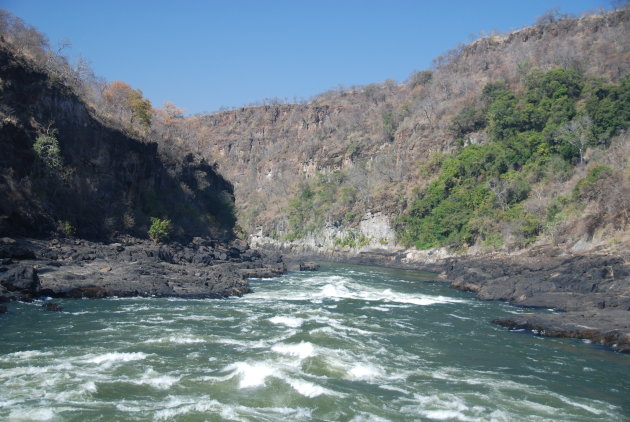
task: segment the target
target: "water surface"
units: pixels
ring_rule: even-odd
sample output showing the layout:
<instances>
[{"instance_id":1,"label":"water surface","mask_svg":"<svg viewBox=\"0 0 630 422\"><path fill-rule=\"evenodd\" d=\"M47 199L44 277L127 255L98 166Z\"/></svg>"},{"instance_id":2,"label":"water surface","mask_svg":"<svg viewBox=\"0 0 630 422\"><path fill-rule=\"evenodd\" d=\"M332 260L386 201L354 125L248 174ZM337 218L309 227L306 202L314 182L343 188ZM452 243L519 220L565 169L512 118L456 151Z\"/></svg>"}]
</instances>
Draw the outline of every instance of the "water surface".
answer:
<instances>
[{"instance_id":1,"label":"water surface","mask_svg":"<svg viewBox=\"0 0 630 422\"><path fill-rule=\"evenodd\" d=\"M0 420L103 421L274 421L281 420L390 421L447 420L470 421L623 421L630 413L630 358L578 340L542 338L526 333L511 332L488 323L492 318L523 311L498 302L482 302L438 283L425 283L427 274L370 267L326 265L317 273L294 273L275 279L251 282L256 293L229 300L199 300L140 298L92 300L59 300L66 310L61 313L42 312L40 303L10 305L10 313L0 317Z\"/></svg>"}]
</instances>

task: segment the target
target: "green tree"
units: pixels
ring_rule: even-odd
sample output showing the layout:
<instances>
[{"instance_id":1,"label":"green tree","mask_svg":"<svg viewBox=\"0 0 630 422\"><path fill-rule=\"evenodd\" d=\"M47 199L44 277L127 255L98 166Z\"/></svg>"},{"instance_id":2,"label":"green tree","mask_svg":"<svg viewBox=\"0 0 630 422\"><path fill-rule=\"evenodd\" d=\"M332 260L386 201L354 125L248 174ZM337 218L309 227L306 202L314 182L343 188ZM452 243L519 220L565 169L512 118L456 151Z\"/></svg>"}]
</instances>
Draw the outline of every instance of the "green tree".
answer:
<instances>
[{"instance_id":1,"label":"green tree","mask_svg":"<svg viewBox=\"0 0 630 422\"><path fill-rule=\"evenodd\" d=\"M152 224L148 230L148 236L153 242L158 243L163 241L170 237L172 229L171 225L171 221L168 219L162 219L154 217L150 218Z\"/></svg>"},{"instance_id":2,"label":"green tree","mask_svg":"<svg viewBox=\"0 0 630 422\"><path fill-rule=\"evenodd\" d=\"M37 157L48 169L55 170L60 170L63 166L63 160L59 143L55 136L48 135L40 135L36 140L33 146L33 149Z\"/></svg>"}]
</instances>

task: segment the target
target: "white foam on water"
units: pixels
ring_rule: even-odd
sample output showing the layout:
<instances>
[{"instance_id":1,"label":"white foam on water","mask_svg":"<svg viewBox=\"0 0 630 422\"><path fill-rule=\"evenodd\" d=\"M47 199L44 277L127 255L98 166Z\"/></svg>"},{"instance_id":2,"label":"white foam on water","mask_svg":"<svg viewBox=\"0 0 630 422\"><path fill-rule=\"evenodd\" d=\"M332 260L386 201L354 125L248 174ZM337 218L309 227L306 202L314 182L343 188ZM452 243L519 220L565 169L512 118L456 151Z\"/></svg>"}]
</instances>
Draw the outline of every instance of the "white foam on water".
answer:
<instances>
[{"instance_id":1,"label":"white foam on water","mask_svg":"<svg viewBox=\"0 0 630 422\"><path fill-rule=\"evenodd\" d=\"M469 421L474 421L478 419L468 417L464 414L458 411L452 410L420 410L420 414L430 419L435 420L446 420Z\"/></svg>"},{"instance_id":2,"label":"white foam on water","mask_svg":"<svg viewBox=\"0 0 630 422\"><path fill-rule=\"evenodd\" d=\"M16 421L47 421L52 419L55 417L55 413L51 408L43 409L26 409L18 408L16 409L12 409L9 416L9 420Z\"/></svg>"},{"instance_id":3,"label":"white foam on water","mask_svg":"<svg viewBox=\"0 0 630 422\"><path fill-rule=\"evenodd\" d=\"M172 398L166 403L166 408L158 411L154 415L154 421L169 421L174 419L175 417L195 412L204 413L211 411L215 412L222 411L225 406L216 400L204 401L197 399L189 399L185 401L177 398Z\"/></svg>"},{"instance_id":4,"label":"white foam on water","mask_svg":"<svg viewBox=\"0 0 630 422\"><path fill-rule=\"evenodd\" d=\"M355 364L348 372L349 378L356 380L360 380L371 381L378 377L381 377L383 373L381 369L373 365L369 364Z\"/></svg>"},{"instance_id":5,"label":"white foam on water","mask_svg":"<svg viewBox=\"0 0 630 422\"><path fill-rule=\"evenodd\" d=\"M461 320L472 320L472 318L460 316L455 314L450 313L452 314L448 314L448 315Z\"/></svg>"},{"instance_id":6,"label":"white foam on water","mask_svg":"<svg viewBox=\"0 0 630 422\"><path fill-rule=\"evenodd\" d=\"M581 403L570 400L567 398L563 396L556 394L555 396L560 400L566 404L570 405L571 406L579 408L593 414L598 415L605 413L605 411L603 410L597 409L591 406Z\"/></svg>"},{"instance_id":7,"label":"white foam on water","mask_svg":"<svg viewBox=\"0 0 630 422\"><path fill-rule=\"evenodd\" d=\"M88 381L81 385L81 390L84 392L93 393L97 392L97 388L96 384L92 381Z\"/></svg>"},{"instance_id":8,"label":"white foam on water","mask_svg":"<svg viewBox=\"0 0 630 422\"><path fill-rule=\"evenodd\" d=\"M163 343L184 344L190 344L203 343L207 342L203 339L190 336L167 336L169 337L164 337L145 340L144 343Z\"/></svg>"},{"instance_id":9,"label":"white foam on water","mask_svg":"<svg viewBox=\"0 0 630 422\"><path fill-rule=\"evenodd\" d=\"M171 387L179 381L181 377L172 376L168 375L161 375L152 369L148 369L142 376L140 379L134 380L133 379L132 383L138 385L147 385L159 390L165 390Z\"/></svg>"},{"instance_id":10,"label":"white foam on water","mask_svg":"<svg viewBox=\"0 0 630 422\"><path fill-rule=\"evenodd\" d=\"M164 421L179 420L179 417L195 412L204 414L206 418L213 413L219 415L223 420L240 421L263 420L267 421L284 420L311 420L311 410L299 407L295 408L281 407L249 407L241 405L230 405L213 400L206 397L174 397L170 396L163 409L161 409L154 414L154 421Z\"/></svg>"},{"instance_id":11,"label":"white foam on water","mask_svg":"<svg viewBox=\"0 0 630 422\"><path fill-rule=\"evenodd\" d=\"M263 340L265 339L252 341L246 340L239 340L231 338L219 338L215 340L214 339L214 343L230 345L236 346L240 349L247 350L253 349L268 348L271 340Z\"/></svg>"},{"instance_id":12,"label":"white foam on water","mask_svg":"<svg viewBox=\"0 0 630 422\"><path fill-rule=\"evenodd\" d=\"M330 391L320 386L307 381L291 379L287 381L291 387L295 389L301 395L309 398L313 398L329 392Z\"/></svg>"},{"instance_id":13,"label":"white foam on water","mask_svg":"<svg viewBox=\"0 0 630 422\"><path fill-rule=\"evenodd\" d=\"M349 421L352 422L390 422L390 420L381 417L376 415L370 414L361 413L361 414L355 416Z\"/></svg>"},{"instance_id":14,"label":"white foam on water","mask_svg":"<svg viewBox=\"0 0 630 422\"><path fill-rule=\"evenodd\" d=\"M353 295L351 291L343 285L330 284L326 284L321 290L319 295L323 297L330 298L340 299L345 298L352 298Z\"/></svg>"},{"instance_id":15,"label":"white foam on water","mask_svg":"<svg viewBox=\"0 0 630 422\"><path fill-rule=\"evenodd\" d=\"M363 307L359 309L366 310L375 310L384 312L391 311L391 308L383 306L374 306L370 307Z\"/></svg>"},{"instance_id":16,"label":"white foam on water","mask_svg":"<svg viewBox=\"0 0 630 422\"><path fill-rule=\"evenodd\" d=\"M183 315L173 318L179 321L218 321L223 322L236 321L236 318L232 317L219 317L212 315L200 315L197 314L193 315Z\"/></svg>"},{"instance_id":17,"label":"white foam on water","mask_svg":"<svg viewBox=\"0 0 630 422\"><path fill-rule=\"evenodd\" d=\"M379 388L386 390L397 392L404 394L411 394L411 392L407 390L394 386L386 384L382 385L380 385Z\"/></svg>"},{"instance_id":18,"label":"white foam on water","mask_svg":"<svg viewBox=\"0 0 630 422\"><path fill-rule=\"evenodd\" d=\"M158 376L141 380L138 384L145 384L160 390L165 390L171 387L179 381L181 377L176 377L164 375Z\"/></svg>"},{"instance_id":19,"label":"white foam on water","mask_svg":"<svg viewBox=\"0 0 630 422\"><path fill-rule=\"evenodd\" d=\"M320 285L319 290L311 291L288 292L286 296L283 295L280 299L285 300L310 300L316 303L320 303L324 299L339 301L340 300L349 299L369 301L381 301L424 306L445 303L466 303L466 300L443 296L436 296L421 294L395 292L390 289L381 290L368 287L362 284L355 282L348 278L337 276L330 276L328 277L314 277L309 279L309 285L314 286Z\"/></svg>"},{"instance_id":20,"label":"white foam on water","mask_svg":"<svg viewBox=\"0 0 630 422\"><path fill-rule=\"evenodd\" d=\"M225 407L221 410L220 414L223 419L235 421L245 421L245 419L239 417L236 411L237 410L230 406L223 406Z\"/></svg>"},{"instance_id":21,"label":"white foam on water","mask_svg":"<svg viewBox=\"0 0 630 422\"><path fill-rule=\"evenodd\" d=\"M0 379L5 379L5 382L11 381L17 377L28 375L34 375L38 376L50 373L57 373L63 371L68 371L74 367L69 363L67 362L65 363L46 366L23 366L4 369L0 372Z\"/></svg>"},{"instance_id":22,"label":"white foam on water","mask_svg":"<svg viewBox=\"0 0 630 422\"><path fill-rule=\"evenodd\" d=\"M95 356L86 360L86 362L95 364L100 365L111 365L117 363L134 361L146 359L150 355L140 352L111 352Z\"/></svg>"},{"instance_id":23,"label":"white foam on water","mask_svg":"<svg viewBox=\"0 0 630 422\"><path fill-rule=\"evenodd\" d=\"M38 357L50 356L54 354L51 352L45 352L37 350L29 350L27 351L22 351L10 353L0 358L0 360L21 359L28 359Z\"/></svg>"},{"instance_id":24,"label":"white foam on water","mask_svg":"<svg viewBox=\"0 0 630 422\"><path fill-rule=\"evenodd\" d=\"M345 333L339 333L340 332L351 332L357 334L366 336L370 336L374 334L373 332L365 330L359 328L346 325L338 319L325 316L317 316L310 319L319 323L324 324L332 328L337 332L345 337ZM317 332L318 329L315 329L310 332ZM326 328L325 326L321 328Z\"/></svg>"},{"instance_id":25,"label":"white foam on water","mask_svg":"<svg viewBox=\"0 0 630 422\"><path fill-rule=\"evenodd\" d=\"M299 327L304 323L304 319L288 316L275 316L269 319L270 322L276 325L284 325L288 327L295 328Z\"/></svg>"},{"instance_id":26,"label":"white foam on water","mask_svg":"<svg viewBox=\"0 0 630 422\"><path fill-rule=\"evenodd\" d=\"M556 414L558 410L556 408L539 403L533 402L529 400L525 400L523 399L519 401L519 405L521 405L533 410L537 412L544 413L551 415L552 415Z\"/></svg>"},{"instance_id":27,"label":"white foam on water","mask_svg":"<svg viewBox=\"0 0 630 422\"><path fill-rule=\"evenodd\" d=\"M478 405L471 408L459 397L453 394L439 394L423 395L414 394L415 405L403 406L402 410L409 414L421 415L432 420L476 421L482 419L488 419L481 417L486 409Z\"/></svg>"},{"instance_id":28,"label":"white foam on water","mask_svg":"<svg viewBox=\"0 0 630 422\"><path fill-rule=\"evenodd\" d=\"M295 356L302 360L315 355L315 348L311 342L302 342L295 344L277 344L272 347L272 351L282 354L286 355Z\"/></svg>"},{"instance_id":29,"label":"white foam on water","mask_svg":"<svg viewBox=\"0 0 630 422\"><path fill-rule=\"evenodd\" d=\"M149 310L153 310L156 308L146 305L126 305L128 306L123 306L121 309L124 311L128 311L133 312Z\"/></svg>"},{"instance_id":30,"label":"white foam on water","mask_svg":"<svg viewBox=\"0 0 630 422\"><path fill-rule=\"evenodd\" d=\"M248 388L264 386L266 378L270 376L276 372L276 368L268 363L264 362L256 362L252 364L245 362L237 362L226 367L225 366L224 371L233 371L233 375L229 377L238 376L240 379L239 384L239 388Z\"/></svg>"}]
</instances>

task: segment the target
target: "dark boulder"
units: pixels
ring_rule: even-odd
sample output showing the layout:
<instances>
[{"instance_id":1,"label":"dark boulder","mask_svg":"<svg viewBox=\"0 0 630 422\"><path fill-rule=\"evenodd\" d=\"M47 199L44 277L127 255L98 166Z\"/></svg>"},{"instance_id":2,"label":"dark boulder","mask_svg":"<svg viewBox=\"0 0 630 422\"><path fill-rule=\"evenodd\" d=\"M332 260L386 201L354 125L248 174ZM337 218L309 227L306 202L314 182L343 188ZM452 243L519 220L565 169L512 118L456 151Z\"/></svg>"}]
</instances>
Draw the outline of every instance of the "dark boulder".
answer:
<instances>
[{"instance_id":1,"label":"dark boulder","mask_svg":"<svg viewBox=\"0 0 630 422\"><path fill-rule=\"evenodd\" d=\"M312 262L301 262L299 265L299 270L302 271L315 271L319 270L320 266L319 264Z\"/></svg>"},{"instance_id":2,"label":"dark boulder","mask_svg":"<svg viewBox=\"0 0 630 422\"><path fill-rule=\"evenodd\" d=\"M15 293L8 291L4 286L0 285L0 302L8 302L16 300L18 300L18 298L15 294Z\"/></svg>"},{"instance_id":3,"label":"dark boulder","mask_svg":"<svg viewBox=\"0 0 630 422\"><path fill-rule=\"evenodd\" d=\"M60 305L56 303L52 302L46 302L42 305L42 309L45 311L52 312L62 312L64 308Z\"/></svg>"},{"instance_id":4,"label":"dark boulder","mask_svg":"<svg viewBox=\"0 0 630 422\"><path fill-rule=\"evenodd\" d=\"M231 241L229 245L230 249L235 249L239 251L239 253L243 253L249 249L249 247L248 243L244 241L239 239L234 239L236 240Z\"/></svg>"},{"instance_id":5,"label":"dark boulder","mask_svg":"<svg viewBox=\"0 0 630 422\"><path fill-rule=\"evenodd\" d=\"M261 259L261 253L256 250L249 249L241 254L241 259L246 262L248 262L257 261Z\"/></svg>"},{"instance_id":6,"label":"dark boulder","mask_svg":"<svg viewBox=\"0 0 630 422\"><path fill-rule=\"evenodd\" d=\"M70 290L67 294L68 297L75 298L87 298L92 299L103 298L113 296L112 292L104 288L95 286L89 287L81 287Z\"/></svg>"},{"instance_id":7,"label":"dark boulder","mask_svg":"<svg viewBox=\"0 0 630 422\"><path fill-rule=\"evenodd\" d=\"M278 277L284 274L285 270L284 265L271 265L260 268L243 268L239 270L242 276L246 278L269 278Z\"/></svg>"},{"instance_id":8,"label":"dark boulder","mask_svg":"<svg viewBox=\"0 0 630 422\"><path fill-rule=\"evenodd\" d=\"M207 287L207 295L211 297L218 297L241 296L252 291L246 279L241 274L238 269L231 265L218 265L213 267L211 271L206 278L206 282L204 283Z\"/></svg>"},{"instance_id":9,"label":"dark boulder","mask_svg":"<svg viewBox=\"0 0 630 422\"><path fill-rule=\"evenodd\" d=\"M0 284L8 290L25 294L36 294L40 288L40 284L37 272L33 266L19 265L10 269L1 275L0 276Z\"/></svg>"},{"instance_id":10,"label":"dark boulder","mask_svg":"<svg viewBox=\"0 0 630 422\"><path fill-rule=\"evenodd\" d=\"M173 263L174 261L173 252L171 248L167 247L160 247L159 251L158 252L158 258L162 261Z\"/></svg>"},{"instance_id":11,"label":"dark boulder","mask_svg":"<svg viewBox=\"0 0 630 422\"><path fill-rule=\"evenodd\" d=\"M35 253L30 249L24 246L20 245L12 239L4 238L0 242L0 258L10 258L18 260L27 259L36 259Z\"/></svg>"}]
</instances>

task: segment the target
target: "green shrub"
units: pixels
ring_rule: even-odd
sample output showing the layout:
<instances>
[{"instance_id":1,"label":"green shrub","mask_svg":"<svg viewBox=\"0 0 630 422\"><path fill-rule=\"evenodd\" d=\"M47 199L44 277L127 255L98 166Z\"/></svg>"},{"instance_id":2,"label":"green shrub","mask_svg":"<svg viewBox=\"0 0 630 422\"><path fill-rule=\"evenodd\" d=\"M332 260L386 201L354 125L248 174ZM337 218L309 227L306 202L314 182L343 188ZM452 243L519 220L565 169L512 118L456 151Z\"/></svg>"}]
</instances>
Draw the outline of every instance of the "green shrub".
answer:
<instances>
[{"instance_id":1,"label":"green shrub","mask_svg":"<svg viewBox=\"0 0 630 422\"><path fill-rule=\"evenodd\" d=\"M553 224L556 220L559 214L563 212L566 208L570 201L570 198L564 195L558 195L548 204L546 215L546 219L547 223Z\"/></svg>"},{"instance_id":2,"label":"green shrub","mask_svg":"<svg viewBox=\"0 0 630 422\"><path fill-rule=\"evenodd\" d=\"M474 106L465 107L452 121L451 131L457 138L485 126L490 139L483 145L469 145L447 157L437 155L419 168L420 175L425 177L439 171L437 177L422 190L416 193L406 212L395 221L397 235L402 244L422 249L446 246L457 248L480 240L489 246L496 247L500 244L500 226L510 227L521 245L526 245L534 241L543 228L543 222L537 217L523 211L522 204L529 196L531 183L564 182L572 176L576 162L581 161L588 144L607 144L609 137L630 125L630 76L623 77L618 84L606 84L600 81L586 81L578 71L571 69L557 69L547 72L535 70L526 75L524 90L515 93L502 82L488 84ZM588 175L577 183L573 193L573 199L589 199L598 193L601 181L611 176L613 170L603 165L590 170ZM553 222L566 206L559 200L550 204L546 217L547 223Z\"/></svg>"},{"instance_id":3,"label":"green shrub","mask_svg":"<svg viewBox=\"0 0 630 422\"><path fill-rule=\"evenodd\" d=\"M573 193L574 199L592 199L596 197L599 190L598 187L600 181L608 178L613 174L613 170L609 166L598 165L590 169L585 177L579 180L574 188Z\"/></svg>"},{"instance_id":4,"label":"green shrub","mask_svg":"<svg viewBox=\"0 0 630 422\"><path fill-rule=\"evenodd\" d=\"M77 228L68 221L61 221L63 222L59 222L61 229L62 233L67 237L72 237L76 235L77 233Z\"/></svg>"},{"instance_id":5,"label":"green shrub","mask_svg":"<svg viewBox=\"0 0 630 422\"><path fill-rule=\"evenodd\" d=\"M370 242L370 238L361 233L353 231L349 231L347 235L341 238L335 237L332 243L336 246L345 247L349 247L353 248L366 246Z\"/></svg>"},{"instance_id":6,"label":"green shrub","mask_svg":"<svg viewBox=\"0 0 630 422\"><path fill-rule=\"evenodd\" d=\"M346 173L338 170L327 174L321 173L307 183L303 185L301 191L288 203L287 216L289 229L288 231L287 240L296 240L303 237L310 232L316 231L323 226L327 218L334 215L338 222L354 223L360 219L358 215L352 213L351 208L357 197L357 189L348 182Z\"/></svg>"},{"instance_id":7,"label":"green shrub","mask_svg":"<svg viewBox=\"0 0 630 422\"><path fill-rule=\"evenodd\" d=\"M148 231L148 235L151 240L156 243L161 242L167 239L171 234L172 229L171 225L171 221L168 219L161 219L154 217L150 217L151 223L152 223Z\"/></svg>"},{"instance_id":8,"label":"green shrub","mask_svg":"<svg viewBox=\"0 0 630 422\"><path fill-rule=\"evenodd\" d=\"M598 144L606 144L609 139L623 129L628 127L630 123L630 75L626 75L618 85L610 84L606 83L598 79L594 79L587 82L586 89L588 96L586 103L586 109L594 124L593 134Z\"/></svg>"},{"instance_id":9,"label":"green shrub","mask_svg":"<svg viewBox=\"0 0 630 422\"><path fill-rule=\"evenodd\" d=\"M449 127L450 130L454 135L456 139L461 140L467 134L483 129L486 125L486 110L477 106L471 105L463 108L453 119Z\"/></svg>"},{"instance_id":10,"label":"green shrub","mask_svg":"<svg viewBox=\"0 0 630 422\"><path fill-rule=\"evenodd\" d=\"M495 250L496 250L500 249L503 244L504 240L501 234L502 233L495 232L491 232L486 236L482 242L483 246L490 249Z\"/></svg>"},{"instance_id":11,"label":"green shrub","mask_svg":"<svg viewBox=\"0 0 630 422\"><path fill-rule=\"evenodd\" d=\"M47 168L57 170L61 169L63 166L63 160L61 155L61 151L58 140L54 136L46 135L40 135L36 140L33 146L33 150L38 158Z\"/></svg>"}]
</instances>

